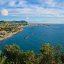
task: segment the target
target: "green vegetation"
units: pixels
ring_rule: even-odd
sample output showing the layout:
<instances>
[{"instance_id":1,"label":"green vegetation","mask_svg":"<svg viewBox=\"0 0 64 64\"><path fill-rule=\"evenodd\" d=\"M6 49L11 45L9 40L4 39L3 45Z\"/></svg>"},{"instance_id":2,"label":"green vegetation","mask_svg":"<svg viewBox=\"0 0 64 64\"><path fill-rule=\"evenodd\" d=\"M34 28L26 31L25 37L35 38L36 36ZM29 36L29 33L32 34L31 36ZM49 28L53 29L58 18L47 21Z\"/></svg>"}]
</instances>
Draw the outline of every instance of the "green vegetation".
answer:
<instances>
[{"instance_id":1,"label":"green vegetation","mask_svg":"<svg viewBox=\"0 0 64 64\"><path fill-rule=\"evenodd\" d=\"M34 51L26 51L26 52L20 49L19 46L18 46L14 44L6 46L5 47L3 51L0 51L0 64L64 64L64 53L61 49L61 47L62 46L58 45L54 47L53 47L48 43L43 45L42 45L40 49L41 53L40 54L36 54Z\"/></svg>"}]
</instances>

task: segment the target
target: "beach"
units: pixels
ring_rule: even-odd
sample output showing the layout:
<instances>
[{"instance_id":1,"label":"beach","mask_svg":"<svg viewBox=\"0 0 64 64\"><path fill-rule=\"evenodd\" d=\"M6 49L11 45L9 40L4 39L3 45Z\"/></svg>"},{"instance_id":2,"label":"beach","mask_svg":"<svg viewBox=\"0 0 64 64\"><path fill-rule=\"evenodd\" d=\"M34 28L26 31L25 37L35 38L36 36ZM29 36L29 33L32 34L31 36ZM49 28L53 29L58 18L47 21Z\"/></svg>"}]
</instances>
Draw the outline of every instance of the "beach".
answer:
<instances>
[{"instance_id":1,"label":"beach","mask_svg":"<svg viewBox=\"0 0 64 64\"><path fill-rule=\"evenodd\" d=\"M23 27L21 30L18 30L15 32L8 33L6 34L2 37L0 37L0 41L1 41L14 35L21 31L23 31Z\"/></svg>"}]
</instances>

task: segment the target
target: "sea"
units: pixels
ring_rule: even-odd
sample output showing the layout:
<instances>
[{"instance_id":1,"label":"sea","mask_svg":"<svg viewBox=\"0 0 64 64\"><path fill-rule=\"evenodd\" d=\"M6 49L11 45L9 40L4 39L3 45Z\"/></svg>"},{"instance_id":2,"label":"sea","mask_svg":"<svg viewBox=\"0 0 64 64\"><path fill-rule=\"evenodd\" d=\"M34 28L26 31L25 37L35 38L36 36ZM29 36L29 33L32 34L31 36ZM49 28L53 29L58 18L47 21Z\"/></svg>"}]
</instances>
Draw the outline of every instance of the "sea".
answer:
<instances>
[{"instance_id":1,"label":"sea","mask_svg":"<svg viewBox=\"0 0 64 64\"><path fill-rule=\"evenodd\" d=\"M36 53L40 53L40 51L41 45L45 45L43 44L48 43L52 46L61 45L63 48L64 44L64 24L49 24L49 25L35 26L28 26L24 27L23 26L24 30L16 34L11 37L8 38L1 41L0 42L0 50L3 50L4 49L6 45L15 44L17 44L20 48L21 49L25 51L30 50L32 50Z\"/></svg>"}]
</instances>

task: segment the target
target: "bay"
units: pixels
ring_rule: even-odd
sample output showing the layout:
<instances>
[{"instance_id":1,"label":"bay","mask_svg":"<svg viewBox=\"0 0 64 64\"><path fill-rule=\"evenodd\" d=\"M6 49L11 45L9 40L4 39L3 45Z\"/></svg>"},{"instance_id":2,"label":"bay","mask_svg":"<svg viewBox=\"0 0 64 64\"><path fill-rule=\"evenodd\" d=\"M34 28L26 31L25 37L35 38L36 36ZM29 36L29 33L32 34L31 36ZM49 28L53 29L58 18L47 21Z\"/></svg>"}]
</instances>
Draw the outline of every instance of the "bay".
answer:
<instances>
[{"instance_id":1,"label":"bay","mask_svg":"<svg viewBox=\"0 0 64 64\"><path fill-rule=\"evenodd\" d=\"M23 51L29 50L33 50L37 53L40 53L40 51L39 51L42 44L46 43L50 43L52 46L56 46L58 44L62 46L64 46L64 24L50 24L47 26L30 26L24 27L24 30L23 31L16 34L17 35L13 35L13 36L8 38L1 41L0 42L0 50L1 50L7 45L14 44L12 43L19 45L21 49L25 50Z\"/></svg>"}]
</instances>

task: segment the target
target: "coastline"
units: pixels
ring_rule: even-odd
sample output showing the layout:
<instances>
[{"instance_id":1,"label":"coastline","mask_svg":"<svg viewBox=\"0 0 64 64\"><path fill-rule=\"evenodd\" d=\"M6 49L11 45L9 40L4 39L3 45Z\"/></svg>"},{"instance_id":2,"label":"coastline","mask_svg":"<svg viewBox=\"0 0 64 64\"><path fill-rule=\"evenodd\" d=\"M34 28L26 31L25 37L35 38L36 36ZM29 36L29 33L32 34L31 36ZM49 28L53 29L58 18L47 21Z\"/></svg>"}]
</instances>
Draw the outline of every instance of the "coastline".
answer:
<instances>
[{"instance_id":1,"label":"coastline","mask_svg":"<svg viewBox=\"0 0 64 64\"><path fill-rule=\"evenodd\" d=\"M0 42L1 41L7 38L11 37L19 32L23 31L23 27L22 29L15 32L8 33L3 36L3 38L0 38Z\"/></svg>"},{"instance_id":2,"label":"coastline","mask_svg":"<svg viewBox=\"0 0 64 64\"><path fill-rule=\"evenodd\" d=\"M19 32L23 31L23 27L27 27L25 26L22 26L21 30L18 30L15 32L8 33L4 35L4 36L0 38L0 42L1 41L7 38L11 37ZM29 24L27 26L49 26L46 24Z\"/></svg>"}]
</instances>

